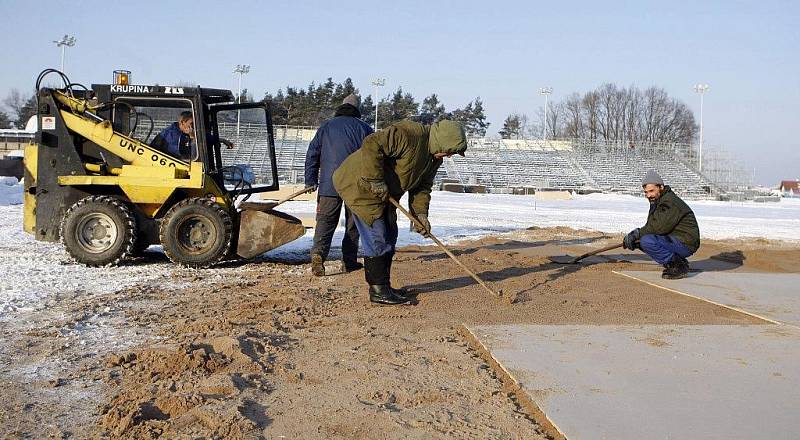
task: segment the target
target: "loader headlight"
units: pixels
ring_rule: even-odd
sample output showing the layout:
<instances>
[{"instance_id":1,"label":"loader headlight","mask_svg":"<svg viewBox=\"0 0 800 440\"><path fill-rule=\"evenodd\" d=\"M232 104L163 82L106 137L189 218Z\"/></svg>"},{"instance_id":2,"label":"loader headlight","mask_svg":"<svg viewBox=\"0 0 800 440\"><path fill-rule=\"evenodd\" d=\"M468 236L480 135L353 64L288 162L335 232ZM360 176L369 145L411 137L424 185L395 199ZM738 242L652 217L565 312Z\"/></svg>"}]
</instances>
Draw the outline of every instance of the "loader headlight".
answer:
<instances>
[{"instance_id":1,"label":"loader headlight","mask_svg":"<svg viewBox=\"0 0 800 440\"><path fill-rule=\"evenodd\" d=\"M126 70L116 70L112 73L114 73L114 85L128 85L130 80L130 76L131 72Z\"/></svg>"}]
</instances>

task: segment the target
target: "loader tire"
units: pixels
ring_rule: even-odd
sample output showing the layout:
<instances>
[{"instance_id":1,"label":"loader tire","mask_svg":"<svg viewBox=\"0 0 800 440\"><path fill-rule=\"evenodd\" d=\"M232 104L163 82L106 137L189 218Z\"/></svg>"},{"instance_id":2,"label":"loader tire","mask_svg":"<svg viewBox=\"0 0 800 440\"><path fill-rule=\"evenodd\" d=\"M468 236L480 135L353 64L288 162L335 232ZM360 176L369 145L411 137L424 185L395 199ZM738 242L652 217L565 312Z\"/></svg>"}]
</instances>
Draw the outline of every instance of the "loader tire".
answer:
<instances>
[{"instance_id":1,"label":"loader tire","mask_svg":"<svg viewBox=\"0 0 800 440\"><path fill-rule=\"evenodd\" d=\"M98 266L115 265L132 253L138 232L135 218L130 208L120 199L109 196L90 196L80 200L70 207L65 214L60 225L61 240L68 253L75 261L90 266Z\"/></svg>"},{"instance_id":2,"label":"loader tire","mask_svg":"<svg viewBox=\"0 0 800 440\"><path fill-rule=\"evenodd\" d=\"M207 267L216 263L226 256L231 245L232 229L232 222L229 213L214 201L206 198L191 198L179 202L170 209L162 220L160 228L160 239L164 252L170 260L176 263L190 267L197 268Z\"/></svg>"}]
</instances>

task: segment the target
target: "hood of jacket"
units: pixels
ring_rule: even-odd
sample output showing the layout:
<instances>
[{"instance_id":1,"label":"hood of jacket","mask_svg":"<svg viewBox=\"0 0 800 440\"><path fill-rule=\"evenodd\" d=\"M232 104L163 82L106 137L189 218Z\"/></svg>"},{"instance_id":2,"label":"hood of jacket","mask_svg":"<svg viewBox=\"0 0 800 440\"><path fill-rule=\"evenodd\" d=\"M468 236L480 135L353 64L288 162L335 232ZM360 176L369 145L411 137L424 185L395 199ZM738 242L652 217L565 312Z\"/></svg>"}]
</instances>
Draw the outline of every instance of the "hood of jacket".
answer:
<instances>
[{"instance_id":1,"label":"hood of jacket","mask_svg":"<svg viewBox=\"0 0 800 440\"><path fill-rule=\"evenodd\" d=\"M442 153L454 153L462 155L467 148L467 144L466 137L463 125L459 122L448 120L442 120L435 123L430 126L429 143L429 150L431 154Z\"/></svg>"},{"instance_id":2,"label":"hood of jacket","mask_svg":"<svg viewBox=\"0 0 800 440\"><path fill-rule=\"evenodd\" d=\"M361 114L358 108L350 104L342 104L336 108L335 113L335 117L342 116L348 116L357 118L361 119Z\"/></svg>"}]
</instances>

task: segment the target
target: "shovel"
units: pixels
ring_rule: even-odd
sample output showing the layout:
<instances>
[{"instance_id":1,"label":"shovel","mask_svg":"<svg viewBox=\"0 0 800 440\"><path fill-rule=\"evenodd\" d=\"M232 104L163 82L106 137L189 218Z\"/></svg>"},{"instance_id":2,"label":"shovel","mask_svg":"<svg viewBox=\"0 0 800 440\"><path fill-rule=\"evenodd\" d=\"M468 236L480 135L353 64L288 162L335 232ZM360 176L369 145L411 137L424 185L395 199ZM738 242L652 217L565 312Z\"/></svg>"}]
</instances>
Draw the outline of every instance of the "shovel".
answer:
<instances>
[{"instance_id":1,"label":"shovel","mask_svg":"<svg viewBox=\"0 0 800 440\"><path fill-rule=\"evenodd\" d=\"M266 252L305 235L305 228L300 220L288 214L273 210L274 208L302 194L310 192L312 188L307 187L293 193L285 198L276 202L263 203L247 202L240 204L241 214L240 213L238 239L236 245L236 254L244 258L253 258Z\"/></svg>"},{"instance_id":2,"label":"shovel","mask_svg":"<svg viewBox=\"0 0 800 440\"><path fill-rule=\"evenodd\" d=\"M467 267L429 231L426 231L429 237L454 261L460 266L489 293L499 298L499 295L492 290L488 285ZM392 197L387 200L397 208L417 226L421 229L425 229L421 222L413 216Z\"/></svg>"},{"instance_id":3,"label":"shovel","mask_svg":"<svg viewBox=\"0 0 800 440\"><path fill-rule=\"evenodd\" d=\"M548 257L550 261L560 264L577 264L581 260L587 257L591 256L611 250L622 247L624 245L621 243L619 244L611 245L603 248L586 253L577 257L573 257L568 255L556 256L552 256Z\"/></svg>"},{"instance_id":4,"label":"shovel","mask_svg":"<svg viewBox=\"0 0 800 440\"><path fill-rule=\"evenodd\" d=\"M264 211L271 210L278 206L299 196L308 192L312 192L313 187L305 187L276 202L269 202L265 203L255 202L247 202L241 203L239 207L242 209L247 209L259 211Z\"/></svg>"}]
</instances>

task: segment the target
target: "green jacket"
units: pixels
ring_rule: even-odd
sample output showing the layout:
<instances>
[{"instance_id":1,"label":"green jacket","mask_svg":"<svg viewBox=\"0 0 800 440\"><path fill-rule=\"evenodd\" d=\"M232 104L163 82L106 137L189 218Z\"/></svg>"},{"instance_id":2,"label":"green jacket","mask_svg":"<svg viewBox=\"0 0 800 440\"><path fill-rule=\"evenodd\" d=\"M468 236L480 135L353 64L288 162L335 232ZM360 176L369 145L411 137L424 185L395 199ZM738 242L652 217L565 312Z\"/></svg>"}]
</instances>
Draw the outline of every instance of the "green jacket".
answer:
<instances>
[{"instance_id":1,"label":"green jacket","mask_svg":"<svg viewBox=\"0 0 800 440\"><path fill-rule=\"evenodd\" d=\"M693 212L686 203L673 192L669 186L665 186L662 194L655 202L651 204L646 224L639 229L640 236L651 234L662 235L672 235L684 244L694 253L700 247L700 236L698 224Z\"/></svg>"},{"instance_id":2,"label":"green jacket","mask_svg":"<svg viewBox=\"0 0 800 440\"><path fill-rule=\"evenodd\" d=\"M381 216L387 203L371 193L369 189L371 181L385 181L392 197L399 200L405 192L409 192L409 208L413 214L428 214L430 195L436 173L442 163L442 159L435 159L431 154L440 152L451 153L463 153L466 149L466 139L462 125L453 121L440 121L428 127L405 119L365 138L360 149L349 156L334 173L333 180L334 186L346 205L362 220L370 225Z\"/></svg>"}]
</instances>

